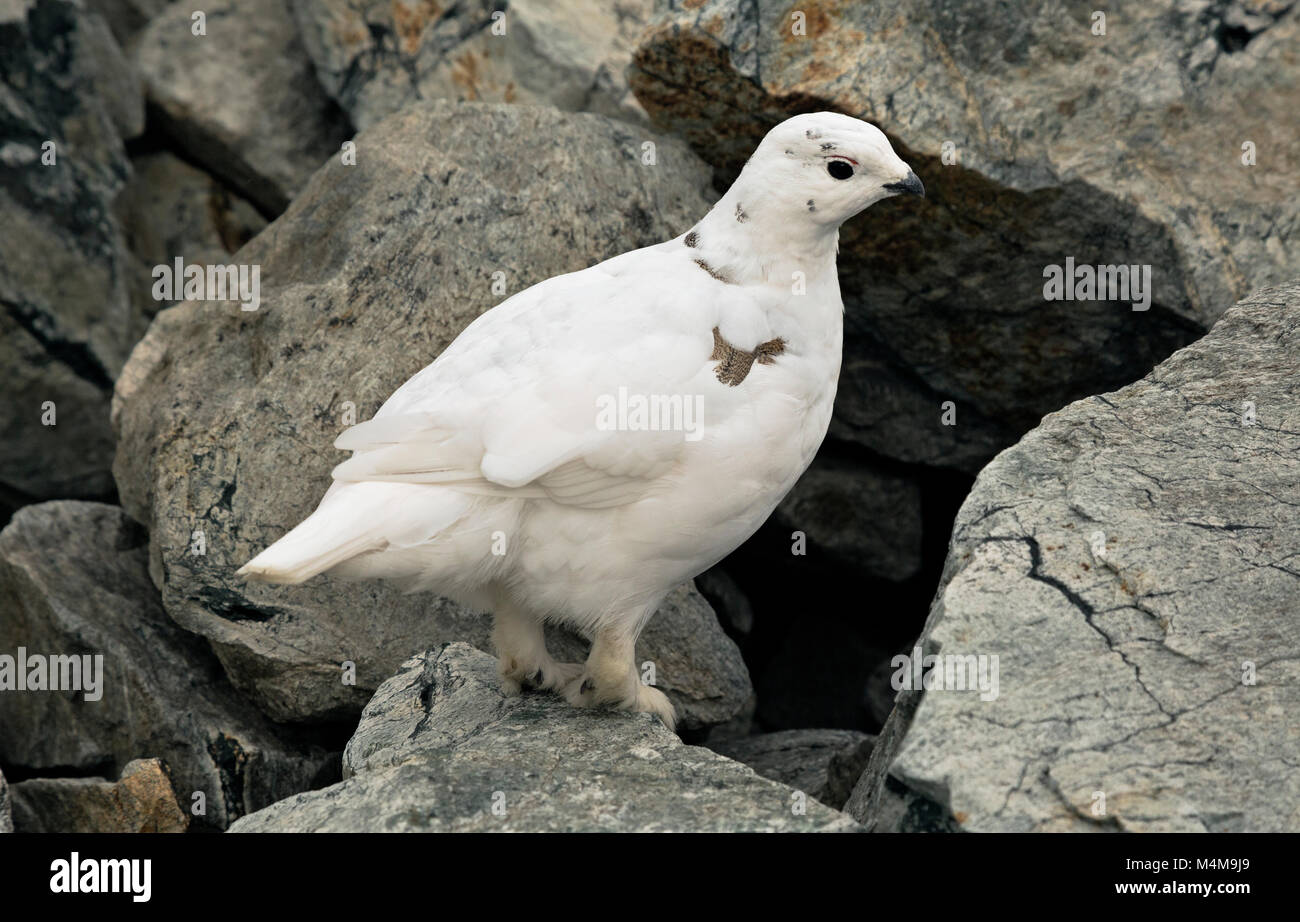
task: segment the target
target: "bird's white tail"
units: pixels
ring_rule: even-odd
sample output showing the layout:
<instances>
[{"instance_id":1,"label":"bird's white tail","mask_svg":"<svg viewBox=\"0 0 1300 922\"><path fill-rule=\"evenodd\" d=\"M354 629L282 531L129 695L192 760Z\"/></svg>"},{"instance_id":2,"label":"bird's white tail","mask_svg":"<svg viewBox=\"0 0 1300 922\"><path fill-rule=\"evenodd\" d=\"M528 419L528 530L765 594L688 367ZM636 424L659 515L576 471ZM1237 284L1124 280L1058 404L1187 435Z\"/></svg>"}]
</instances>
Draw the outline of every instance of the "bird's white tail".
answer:
<instances>
[{"instance_id":1,"label":"bird's white tail","mask_svg":"<svg viewBox=\"0 0 1300 922\"><path fill-rule=\"evenodd\" d=\"M302 522L239 569L236 574L251 580L295 585L312 578L364 552L383 547L387 542L375 526L376 517L362 504L331 501L332 488L317 509Z\"/></svg>"},{"instance_id":2,"label":"bird's white tail","mask_svg":"<svg viewBox=\"0 0 1300 922\"><path fill-rule=\"evenodd\" d=\"M388 562L373 573L364 569L347 577L366 575L394 577L408 564L421 572L437 562L431 558L388 560L383 553L373 557L369 552L386 552L428 546L439 532L463 516L474 498L430 485L374 482L334 483L317 509L306 519L238 570L236 574L252 580L286 584L298 584L365 554L374 567L381 561Z\"/></svg>"},{"instance_id":3,"label":"bird's white tail","mask_svg":"<svg viewBox=\"0 0 1300 922\"><path fill-rule=\"evenodd\" d=\"M252 559L237 571L237 575L256 581L294 585L304 582L359 554L382 546L382 540L370 535L351 536L340 541L337 535L321 528L317 512Z\"/></svg>"}]
</instances>

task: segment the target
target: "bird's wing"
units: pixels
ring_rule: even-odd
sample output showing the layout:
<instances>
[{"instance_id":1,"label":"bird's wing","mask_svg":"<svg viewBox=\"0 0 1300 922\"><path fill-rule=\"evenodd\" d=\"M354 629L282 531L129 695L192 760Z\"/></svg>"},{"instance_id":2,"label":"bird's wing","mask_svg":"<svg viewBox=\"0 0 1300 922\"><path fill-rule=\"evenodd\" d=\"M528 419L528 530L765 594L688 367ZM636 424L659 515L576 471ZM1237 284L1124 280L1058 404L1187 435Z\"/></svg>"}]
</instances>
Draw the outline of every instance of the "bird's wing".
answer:
<instances>
[{"instance_id":1,"label":"bird's wing","mask_svg":"<svg viewBox=\"0 0 1300 922\"><path fill-rule=\"evenodd\" d=\"M649 248L526 289L477 319L431 364L403 385L373 418L344 432L334 444L355 454L333 471L338 481L377 480L443 484L465 492L552 498L561 503L596 508L626 504L647 494L690 444L684 431L628 428L617 410L653 396L679 408L682 425L706 423L683 415L707 409L712 417L728 413L740 397L718 383L710 357L719 316L753 315L745 296L697 271L680 273L680 264Z\"/></svg>"}]
</instances>

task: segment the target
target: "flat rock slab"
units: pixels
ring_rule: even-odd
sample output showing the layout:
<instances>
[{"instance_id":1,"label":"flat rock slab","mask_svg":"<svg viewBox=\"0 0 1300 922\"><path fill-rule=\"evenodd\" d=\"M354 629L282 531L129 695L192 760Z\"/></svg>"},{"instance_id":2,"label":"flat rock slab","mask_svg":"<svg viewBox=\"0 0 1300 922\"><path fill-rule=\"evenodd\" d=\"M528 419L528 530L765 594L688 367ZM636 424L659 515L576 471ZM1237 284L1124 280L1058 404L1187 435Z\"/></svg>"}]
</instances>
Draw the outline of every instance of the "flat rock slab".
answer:
<instances>
[{"instance_id":1,"label":"flat rock slab","mask_svg":"<svg viewBox=\"0 0 1300 922\"><path fill-rule=\"evenodd\" d=\"M251 815L232 826L231 832L304 831L848 831L858 828L848 817L707 749L684 745L651 715L572 708L555 695L531 694L510 698L500 692L493 659L465 644L456 643L412 658L376 692L345 752L345 781L320 791L296 796Z\"/></svg>"},{"instance_id":2,"label":"flat rock slab","mask_svg":"<svg viewBox=\"0 0 1300 922\"><path fill-rule=\"evenodd\" d=\"M180 807L166 766L157 758L130 761L117 782L91 778L40 778L17 783L12 786L15 831L46 833L152 833L185 832L189 825L189 817Z\"/></svg>"},{"instance_id":3,"label":"flat rock slab","mask_svg":"<svg viewBox=\"0 0 1300 922\"><path fill-rule=\"evenodd\" d=\"M710 749L748 765L762 776L808 793L819 801L837 809L842 808L868 761L874 738L859 731L840 729L800 729L774 732L711 742Z\"/></svg>"},{"instance_id":4,"label":"flat rock slab","mask_svg":"<svg viewBox=\"0 0 1300 922\"><path fill-rule=\"evenodd\" d=\"M196 35L195 9L175 4L160 12L134 42L135 62L146 84L149 99L169 134L193 157L270 215L279 214L326 158L339 152L342 143L353 134L351 124L318 84L287 0L214 0L203 7L205 33Z\"/></svg>"},{"instance_id":5,"label":"flat rock slab","mask_svg":"<svg viewBox=\"0 0 1300 922\"><path fill-rule=\"evenodd\" d=\"M903 691L846 809L874 829L957 828L972 830L1300 831L1300 484L1300 281L1257 292L1230 309L1205 338L1171 356L1144 379L1113 393L1083 400L1053 414L981 472L957 519L943 580L921 642L927 654L999 658L996 697L960 690Z\"/></svg>"}]
</instances>

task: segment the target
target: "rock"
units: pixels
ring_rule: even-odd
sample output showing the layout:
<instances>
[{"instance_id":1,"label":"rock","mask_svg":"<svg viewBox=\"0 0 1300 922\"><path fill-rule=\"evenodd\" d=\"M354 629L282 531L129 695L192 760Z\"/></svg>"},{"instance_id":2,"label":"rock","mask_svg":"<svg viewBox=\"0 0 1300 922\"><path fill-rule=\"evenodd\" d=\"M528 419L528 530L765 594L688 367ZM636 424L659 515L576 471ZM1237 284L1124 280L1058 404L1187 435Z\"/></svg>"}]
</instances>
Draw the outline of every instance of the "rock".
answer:
<instances>
[{"instance_id":1,"label":"rock","mask_svg":"<svg viewBox=\"0 0 1300 922\"><path fill-rule=\"evenodd\" d=\"M16 831L43 833L167 833L186 832L189 818L180 808L165 765L157 759L141 759L127 763L117 783L91 778L39 778L17 783L12 787Z\"/></svg>"},{"instance_id":2,"label":"rock","mask_svg":"<svg viewBox=\"0 0 1300 922\"><path fill-rule=\"evenodd\" d=\"M454 643L410 659L375 694L345 752L345 781L321 791L295 796L236 822L231 832L336 831L850 831L857 826L842 814L808 799L804 815L794 813L795 792L707 749L684 745L655 718L646 714L572 708L555 696L531 694L508 699L500 692L493 658L464 644Z\"/></svg>"},{"instance_id":3,"label":"rock","mask_svg":"<svg viewBox=\"0 0 1300 922\"><path fill-rule=\"evenodd\" d=\"M810 553L825 553L832 563L864 574L901 582L913 576L920 570L922 537L921 490L917 482L860 464L847 463L822 456L806 471L775 511L776 521L789 532L799 531L805 533Z\"/></svg>"},{"instance_id":4,"label":"rock","mask_svg":"<svg viewBox=\"0 0 1300 922\"><path fill-rule=\"evenodd\" d=\"M318 85L286 0L217 0L204 6L206 34L196 35L192 8L173 4L152 20L137 42L135 59L164 128L187 153L268 214L277 216L325 159L340 152L342 143L353 134L349 122Z\"/></svg>"},{"instance_id":5,"label":"rock","mask_svg":"<svg viewBox=\"0 0 1300 922\"><path fill-rule=\"evenodd\" d=\"M661 138L655 166L641 165L641 135L606 118L537 108L439 103L408 108L358 137L356 166L329 161L280 219L236 255L237 262L261 266L262 309L247 313L231 302L190 302L161 312L135 352L117 391L114 412L119 442L115 472L125 508L151 529L151 571L169 614L184 627L207 637L235 684L276 720L333 720L356 716L375 689L408 657L432 644L458 639L487 647L488 620L432 596L403 596L387 584L321 578L295 588L244 584L234 570L310 513L330 482L329 472L342 458L331 446L341 429L370 415L402 382L432 360L477 314L527 285L678 234L706 211L707 170L680 143ZM686 729L724 719L744 706L749 683L738 653L702 600L680 593L650 622L639 656L656 663L657 682L674 698ZM356 665L356 685L341 682L345 662ZM190 553L199 532L206 554Z\"/></svg>"},{"instance_id":6,"label":"rock","mask_svg":"<svg viewBox=\"0 0 1300 922\"><path fill-rule=\"evenodd\" d=\"M903 691L847 809L874 829L900 828L899 798L913 818L928 811L935 825L971 830L1294 831L1300 829L1300 753L1293 716L1300 712L1300 596L1295 551L1300 541L1300 281L1255 293L1229 310L1206 337L1169 358L1144 379L1113 393L1083 400L1054 413L983 471L958 516L944 576L921 642L927 654L998 656L997 696L968 691Z\"/></svg>"},{"instance_id":7,"label":"rock","mask_svg":"<svg viewBox=\"0 0 1300 922\"><path fill-rule=\"evenodd\" d=\"M132 314L127 253L109 203L131 173L123 141L143 131L144 105L138 82L102 19L64 0L14 0L0 9L0 212L6 217L0 229L0 363L6 370L6 398L0 417L0 505L12 508L37 499L62 496L103 497L113 494L110 473L112 445L107 413L111 386L140 328Z\"/></svg>"},{"instance_id":8,"label":"rock","mask_svg":"<svg viewBox=\"0 0 1300 922\"><path fill-rule=\"evenodd\" d=\"M883 726L892 712L897 694L891 683L891 679L897 671L897 667L893 666L890 660L883 660L870 672L863 693L864 703L868 713L874 723Z\"/></svg>"},{"instance_id":9,"label":"rock","mask_svg":"<svg viewBox=\"0 0 1300 922\"><path fill-rule=\"evenodd\" d=\"M119 44L124 48L129 48L142 29L147 25L149 21L164 10L171 0L83 0L86 7L100 15L110 27Z\"/></svg>"},{"instance_id":10,"label":"rock","mask_svg":"<svg viewBox=\"0 0 1300 922\"><path fill-rule=\"evenodd\" d=\"M753 629L754 619L753 607L741 588L727 572L719 566L714 566L695 578L696 586L717 614L721 622L735 634L746 635Z\"/></svg>"},{"instance_id":11,"label":"rock","mask_svg":"<svg viewBox=\"0 0 1300 922\"><path fill-rule=\"evenodd\" d=\"M876 741L874 736L861 734L857 742L832 753L827 768L827 777L825 793L821 799L826 803L839 809L843 808L867 766Z\"/></svg>"},{"instance_id":12,"label":"rock","mask_svg":"<svg viewBox=\"0 0 1300 922\"><path fill-rule=\"evenodd\" d=\"M1111 14L1107 34L1094 35L1091 11L1041 0L1010 15L1001 6L941 0L788 4L761 0L707 0L668 4L640 41L628 80L656 126L680 134L726 178L734 174L768 127L794 112L831 108L876 122L927 184L927 201L885 202L843 228L839 265L846 306L845 361L832 433L894 460L973 472L1047 413L1075 399L1123 386L1205 330L1226 306L1256 286L1283 281L1300 263L1300 187L1284 153L1300 147L1300 65L1292 51L1300 39L1300 6L1269 2L1219 3L1161 0ZM1152 300L1147 311L1133 311L1127 301L1044 301L1044 269L1072 257L1076 265L1152 266ZM956 425L942 424L945 401L953 402ZM1248 141L1259 165L1242 164ZM1231 14L1251 10L1243 26Z\"/></svg>"},{"instance_id":13,"label":"rock","mask_svg":"<svg viewBox=\"0 0 1300 922\"><path fill-rule=\"evenodd\" d=\"M81 692L6 689L0 715L0 761L29 775L75 773L114 774L133 759L152 755L168 763L182 802L191 807L194 793L203 792L206 812L198 821L221 828L237 817L296 792L337 779L337 758L295 731L271 725L233 691L204 641L181 630L164 614L147 572L146 535L119 508L65 500L22 508L0 536L0 651L14 671L21 647L27 656L102 656L100 665L82 673ZM84 677L98 673L97 689Z\"/></svg>"},{"instance_id":14,"label":"rock","mask_svg":"<svg viewBox=\"0 0 1300 922\"><path fill-rule=\"evenodd\" d=\"M618 0L614 3L585 0L513 0L507 5L485 0L453 5L391 3L381 0L294 0L294 10L321 84L363 130L413 101L440 99L554 106L571 111L589 111L642 123L646 115L629 90L625 73L636 37L650 18L654 0Z\"/></svg>"},{"instance_id":15,"label":"rock","mask_svg":"<svg viewBox=\"0 0 1300 922\"><path fill-rule=\"evenodd\" d=\"M872 738L858 731L831 729L802 729L775 732L710 743L710 747L720 754L748 765L762 776L803 792L836 809L841 808L866 764ZM832 765L835 777L832 784ZM851 775L846 784L845 775Z\"/></svg>"},{"instance_id":16,"label":"rock","mask_svg":"<svg viewBox=\"0 0 1300 922\"><path fill-rule=\"evenodd\" d=\"M10 833L14 831L10 790L2 771L0 771L0 834Z\"/></svg>"},{"instance_id":17,"label":"rock","mask_svg":"<svg viewBox=\"0 0 1300 922\"><path fill-rule=\"evenodd\" d=\"M134 260L136 313L142 322L138 335L142 337L156 311L175 302L159 301L153 297L155 266L172 266L178 256L185 265L229 264L231 255L265 227L267 222L249 202L232 193L206 173L163 151L141 156L133 161L133 174L113 205Z\"/></svg>"}]
</instances>

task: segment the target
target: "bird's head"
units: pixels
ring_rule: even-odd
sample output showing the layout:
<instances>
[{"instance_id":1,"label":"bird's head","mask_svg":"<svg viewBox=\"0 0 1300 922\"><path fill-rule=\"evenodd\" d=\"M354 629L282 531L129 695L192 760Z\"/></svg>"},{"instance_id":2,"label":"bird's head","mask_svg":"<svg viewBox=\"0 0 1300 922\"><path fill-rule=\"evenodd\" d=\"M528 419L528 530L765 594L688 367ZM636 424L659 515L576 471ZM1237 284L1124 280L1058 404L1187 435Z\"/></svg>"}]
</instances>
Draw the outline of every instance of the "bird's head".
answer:
<instances>
[{"instance_id":1,"label":"bird's head","mask_svg":"<svg viewBox=\"0 0 1300 922\"><path fill-rule=\"evenodd\" d=\"M770 129L747 164L736 186L749 186L751 174L757 186L769 191L791 222L800 216L813 223L835 227L881 199L901 194L925 195L922 181L894 151L884 133L871 124L849 116L829 111L795 116Z\"/></svg>"}]
</instances>

